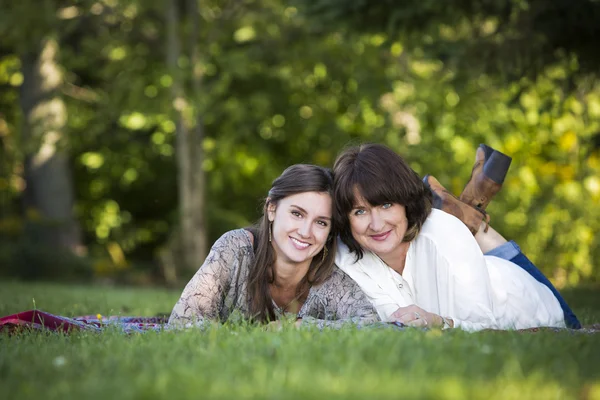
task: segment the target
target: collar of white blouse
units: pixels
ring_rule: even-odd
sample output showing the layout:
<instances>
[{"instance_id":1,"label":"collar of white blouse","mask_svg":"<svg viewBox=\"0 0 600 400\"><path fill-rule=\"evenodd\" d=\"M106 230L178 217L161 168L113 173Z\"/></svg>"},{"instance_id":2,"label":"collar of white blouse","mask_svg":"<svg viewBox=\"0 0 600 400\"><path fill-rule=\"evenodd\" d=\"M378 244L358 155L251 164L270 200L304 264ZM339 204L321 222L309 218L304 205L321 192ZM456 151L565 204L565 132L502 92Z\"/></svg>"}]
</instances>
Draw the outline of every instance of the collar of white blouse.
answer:
<instances>
[{"instance_id":1,"label":"collar of white blouse","mask_svg":"<svg viewBox=\"0 0 600 400\"><path fill-rule=\"evenodd\" d=\"M350 253L349 249L343 243L339 243L336 256L336 264L358 284L376 309L382 321L390 321L391 314L396 311L399 307L405 307L414 303L413 293L409 284L402 276L390 268L377 256L373 253L369 252L364 252L363 259L356 261L355 253Z\"/></svg>"}]
</instances>

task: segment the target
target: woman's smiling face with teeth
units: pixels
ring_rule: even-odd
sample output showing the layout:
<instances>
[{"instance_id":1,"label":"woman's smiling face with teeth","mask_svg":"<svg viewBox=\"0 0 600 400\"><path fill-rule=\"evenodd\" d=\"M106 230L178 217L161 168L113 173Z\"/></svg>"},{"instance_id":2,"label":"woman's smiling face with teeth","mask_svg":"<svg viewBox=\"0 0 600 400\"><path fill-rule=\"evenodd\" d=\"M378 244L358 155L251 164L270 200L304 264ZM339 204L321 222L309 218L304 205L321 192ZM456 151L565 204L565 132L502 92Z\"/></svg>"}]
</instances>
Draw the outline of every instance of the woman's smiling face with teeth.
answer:
<instances>
[{"instance_id":1,"label":"woman's smiling face with teeth","mask_svg":"<svg viewBox=\"0 0 600 400\"><path fill-rule=\"evenodd\" d=\"M356 205L349 215L350 226L353 237L362 248L373 252L382 258L397 251L403 244L403 239L406 233L408 225L405 208L403 205L390 202L378 206L374 206L365 201L359 190L355 188Z\"/></svg>"},{"instance_id":2,"label":"woman's smiling face with teeth","mask_svg":"<svg viewBox=\"0 0 600 400\"><path fill-rule=\"evenodd\" d=\"M279 201L277 205L270 204L268 208L268 216L272 224L272 243L278 260L291 263L299 263L310 262L314 256L320 252L325 244L331 230L332 200L328 193L314 192L306 192L289 196Z\"/></svg>"}]
</instances>

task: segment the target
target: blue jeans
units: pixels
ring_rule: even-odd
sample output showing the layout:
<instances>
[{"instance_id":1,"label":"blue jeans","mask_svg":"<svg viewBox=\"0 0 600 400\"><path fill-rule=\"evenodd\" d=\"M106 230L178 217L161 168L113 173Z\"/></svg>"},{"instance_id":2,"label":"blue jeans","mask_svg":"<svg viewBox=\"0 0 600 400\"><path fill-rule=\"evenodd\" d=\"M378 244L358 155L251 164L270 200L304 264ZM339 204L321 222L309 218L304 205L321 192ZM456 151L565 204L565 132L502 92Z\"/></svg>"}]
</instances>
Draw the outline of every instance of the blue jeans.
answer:
<instances>
[{"instance_id":1,"label":"blue jeans","mask_svg":"<svg viewBox=\"0 0 600 400\"><path fill-rule=\"evenodd\" d=\"M569 328L576 329L580 329L581 325L576 316L563 298L552 284L543 274L521 251L520 247L513 241L509 241L485 254L494 256L511 261L526 271L539 282L543 284L549 288L558 300L564 313L565 324Z\"/></svg>"}]
</instances>

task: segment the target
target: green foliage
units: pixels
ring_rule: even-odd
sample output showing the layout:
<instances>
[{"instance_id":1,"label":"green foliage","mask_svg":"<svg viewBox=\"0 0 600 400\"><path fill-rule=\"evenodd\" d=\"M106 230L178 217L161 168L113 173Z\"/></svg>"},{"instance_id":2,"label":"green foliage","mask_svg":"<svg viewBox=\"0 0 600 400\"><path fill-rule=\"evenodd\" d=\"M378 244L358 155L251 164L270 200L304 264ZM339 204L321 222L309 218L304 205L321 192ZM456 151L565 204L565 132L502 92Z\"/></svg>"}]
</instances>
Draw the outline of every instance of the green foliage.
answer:
<instances>
[{"instance_id":1,"label":"green foliage","mask_svg":"<svg viewBox=\"0 0 600 400\"><path fill-rule=\"evenodd\" d=\"M296 330L288 326L277 332L240 324L213 325L208 331L150 332L125 336L117 330L108 330L100 334L82 332L68 335L34 332L12 336L0 335L0 385L7 397L19 399L81 397L92 399L119 398L186 398L202 396L208 398L399 398L491 399L514 398L594 398L600 389L598 382L600 368L597 362L600 336L596 334L492 332L468 333L457 331L434 331L382 329L346 329L339 331ZM0 283L0 316L34 307L62 315L88 314L153 315L170 311L179 294L166 290ZM595 310L594 321L598 321L598 292L594 291L589 301L574 311Z\"/></svg>"},{"instance_id":2,"label":"green foliage","mask_svg":"<svg viewBox=\"0 0 600 400\"><path fill-rule=\"evenodd\" d=\"M455 1L415 0L402 1L384 0L375 1L359 0L350 2L342 0L296 0L303 12L319 25L333 29L342 27L349 30L373 33L385 33L394 38L400 38L412 46L424 47L442 59L452 58L464 68L500 72L506 77L518 80L522 75L535 76L547 66L566 57L574 56L580 61L583 74L597 74L600 61L596 50L599 32L600 4L595 0L555 0L550 2L543 0L466 0Z\"/></svg>"},{"instance_id":3,"label":"green foliage","mask_svg":"<svg viewBox=\"0 0 600 400\"><path fill-rule=\"evenodd\" d=\"M4 267L0 272L1 275L26 280L35 280L40 279L50 281L87 281L91 279L93 275L89 260L85 258L77 256L68 251L39 245L24 240L18 243L16 247L9 247L4 244L0 246L0 261Z\"/></svg>"},{"instance_id":4,"label":"green foliage","mask_svg":"<svg viewBox=\"0 0 600 400\"><path fill-rule=\"evenodd\" d=\"M406 157L420 174L431 173L458 195L468 178L476 146L483 141L515 158L503 190L490 207L493 226L513 240L560 286L599 280L600 270L593 262L600 257L600 247L595 232L600 231L600 196L598 139L600 130L600 88L596 80L586 76L590 59L573 48L547 57L531 52L537 68L528 80L519 74L487 74L479 62L505 57L491 42L512 43L501 40L529 13L552 6L532 1L518 13L519 2L404 2L340 1L314 2L319 19L279 0L227 2L208 1L200 3L199 62L193 66L187 56L177 60L187 86L193 74L202 74L200 96L188 100L204 124L204 165L207 176L206 209L209 243L227 230L250 224L258 218L262 201L271 182L289 163L306 162L330 166L339 150L352 141L384 142ZM0 15L0 33L8 33L0 48L0 239L5 238L4 222L22 218L23 162L18 94L22 83L19 55L46 35L57 37L66 83L62 89L68 112L69 151L76 191L76 212L83 229L92 272L101 277L145 270L154 279L161 274L157 255L166 244L177 222L177 191L173 105L171 99L173 80L166 67L165 2L125 1L42 2L47 11L41 16L34 12L37 2L17 2ZM16 249L0 252L0 270L17 270L12 263ZM183 47L190 48L190 21L184 17L179 28ZM340 21L362 29L357 33L323 21ZM559 39L540 29L539 40L549 45ZM595 9L593 2L581 1L572 10ZM182 17L187 13L183 2L178 2ZM498 27L507 12L508 24ZM562 1L553 10L561 10Z\"/></svg>"},{"instance_id":5,"label":"green foliage","mask_svg":"<svg viewBox=\"0 0 600 400\"><path fill-rule=\"evenodd\" d=\"M90 260L85 257L76 255L64 249L41 244L37 239L43 232L46 226L39 222L19 220L0 220L0 277L7 277L18 278L26 281L40 279L51 281L86 281L92 278L92 270Z\"/></svg>"}]
</instances>

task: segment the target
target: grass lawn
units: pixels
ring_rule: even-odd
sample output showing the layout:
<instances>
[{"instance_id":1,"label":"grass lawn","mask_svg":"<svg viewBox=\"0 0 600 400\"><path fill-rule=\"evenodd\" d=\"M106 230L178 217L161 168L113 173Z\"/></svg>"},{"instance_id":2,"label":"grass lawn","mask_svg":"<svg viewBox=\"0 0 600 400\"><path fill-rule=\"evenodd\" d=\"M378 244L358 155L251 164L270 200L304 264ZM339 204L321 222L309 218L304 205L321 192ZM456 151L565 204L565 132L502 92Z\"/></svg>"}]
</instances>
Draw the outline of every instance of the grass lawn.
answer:
<instances>
[{"instance_id":1,"label":"grass lawn","mask_svg":"<svg viewBox=\"0 0 600 400\"><path fill-rule=\"evenodd\" d=\"M149 332L127 336L118 332L60 334L35 332L12 336L0 335L0 399L60 399L71 398L94 399L264 398L279 399L309 398L370 399L390 398L491 399L600 399L600 334L543 331L535 333L503 332L483 332L471 334L459 331L433 331L381 329L349 329L321 332L309 329L296 330L288 327L278 332L269 332L258 327L222 325L205 331L191 330L180 332ZM0 282L0 316L35 308L67 317L88 314L150 316L169 312L179 295L179 291ZM585 324L600 323L600 289L589 288L565 292L565 296Z\"/></svg>"}]
</instances>

